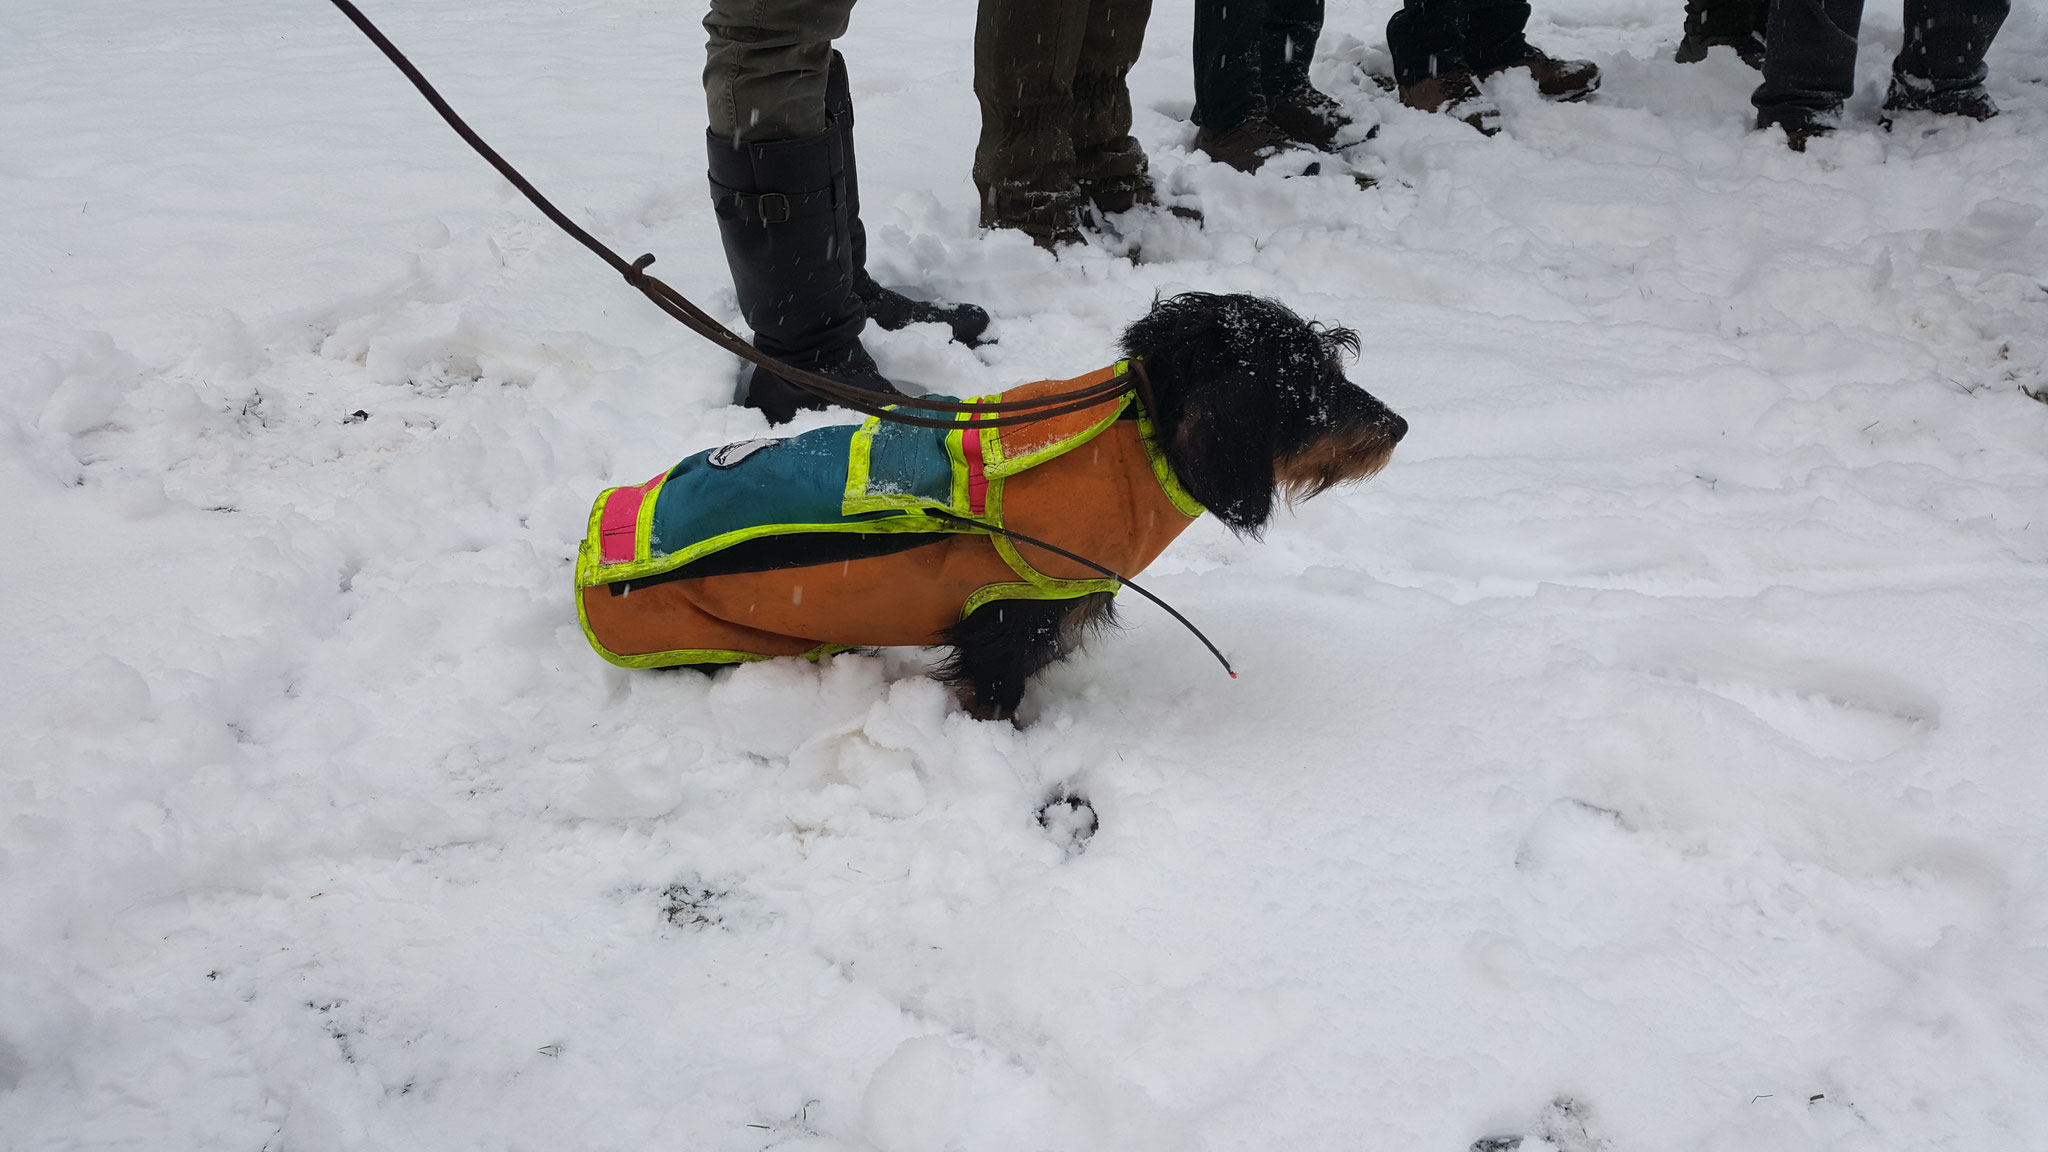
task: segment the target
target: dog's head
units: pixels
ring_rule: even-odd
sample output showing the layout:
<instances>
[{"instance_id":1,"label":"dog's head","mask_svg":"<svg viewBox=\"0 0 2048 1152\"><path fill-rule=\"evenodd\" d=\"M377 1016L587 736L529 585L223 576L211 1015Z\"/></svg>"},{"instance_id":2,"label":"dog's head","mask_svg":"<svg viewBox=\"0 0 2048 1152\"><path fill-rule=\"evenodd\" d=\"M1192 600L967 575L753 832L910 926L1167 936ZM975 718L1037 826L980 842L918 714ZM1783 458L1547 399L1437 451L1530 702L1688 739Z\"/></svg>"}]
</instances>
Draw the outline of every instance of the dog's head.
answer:
<instances>
[{"instance_id":1,"label":"dog's head","mask_svg":"<svg viewBox=\"0 0 2048 1152\"><path fill-rule=\"evenodd\" d=\"M1149 314L1126 328L1122 341L1126 356L1142 358L1157 409L1153 414L1166 458L1189 493L1236 532L1258 536L1272 516L1276 495L1299 500L1378 472L1406 431L1406 422L1344 376L1340 359L1359 350L1355 332L1306 321L1278 302L1254 296L1184 293L1156 303Z\"/></svg>"}]
</instances>

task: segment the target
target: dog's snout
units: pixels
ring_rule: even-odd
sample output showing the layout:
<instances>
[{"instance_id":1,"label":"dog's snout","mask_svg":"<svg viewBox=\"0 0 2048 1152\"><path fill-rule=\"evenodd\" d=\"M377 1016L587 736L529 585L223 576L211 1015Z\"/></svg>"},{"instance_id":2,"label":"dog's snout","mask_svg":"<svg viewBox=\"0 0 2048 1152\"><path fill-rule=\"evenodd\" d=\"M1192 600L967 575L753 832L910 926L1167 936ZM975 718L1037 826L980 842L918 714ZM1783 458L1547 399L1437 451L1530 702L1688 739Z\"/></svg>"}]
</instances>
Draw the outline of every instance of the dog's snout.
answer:
<instances>
[{"instance_id":1,"label":"dog's snout","mask_svg":"<svg viewBox=\"0 0 2048 1152\"><path fill-rule=\"evenodd\" d=\"M1408 422L1397 414L1390 411L1385 416L1385 425L1389 439L1393 443L1398 444L1403 438L1408 430Z\"/></svg>"}]
</instances>

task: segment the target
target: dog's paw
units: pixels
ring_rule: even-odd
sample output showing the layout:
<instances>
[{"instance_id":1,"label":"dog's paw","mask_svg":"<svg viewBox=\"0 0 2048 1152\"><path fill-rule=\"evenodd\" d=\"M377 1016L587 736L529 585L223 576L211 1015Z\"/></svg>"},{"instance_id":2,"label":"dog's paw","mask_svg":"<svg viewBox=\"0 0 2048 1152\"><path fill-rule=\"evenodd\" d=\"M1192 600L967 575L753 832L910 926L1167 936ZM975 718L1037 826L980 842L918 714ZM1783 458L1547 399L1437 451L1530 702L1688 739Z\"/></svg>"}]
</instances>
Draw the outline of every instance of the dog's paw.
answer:
<instances>
[{"instance_id":1,"label":"dog's paw","mask_svg":"<svg viewBox=\"0 0 2048 1152\"><path fill-rule=\"evenodd\" d=\"M1080 854L1099 827L1097 813L1086 798L1062 789L1049 798L1037 811L1037 821L1052 841L1070 856Z\"/></svg>"}]
</instances>

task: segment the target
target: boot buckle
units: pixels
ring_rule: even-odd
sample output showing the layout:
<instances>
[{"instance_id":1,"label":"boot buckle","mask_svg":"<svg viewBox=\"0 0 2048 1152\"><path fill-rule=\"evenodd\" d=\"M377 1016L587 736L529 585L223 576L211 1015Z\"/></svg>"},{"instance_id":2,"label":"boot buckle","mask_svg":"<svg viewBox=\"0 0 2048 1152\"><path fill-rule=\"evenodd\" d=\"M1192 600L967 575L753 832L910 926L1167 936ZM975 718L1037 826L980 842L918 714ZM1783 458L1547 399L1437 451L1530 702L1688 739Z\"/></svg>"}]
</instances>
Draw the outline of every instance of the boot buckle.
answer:
<instances>
[{"instance_id":1,"label":"boot buckle","mask_svg":"<svg viewBox=\"0 0 2048 1152\"><path fill-rule=\"evenodd\" d=\"M757 212L763 225L769 225L787 222L792 216L790 201L787 196L781 193L767 193L757 197Z\"/></svg>"}]
</instances>

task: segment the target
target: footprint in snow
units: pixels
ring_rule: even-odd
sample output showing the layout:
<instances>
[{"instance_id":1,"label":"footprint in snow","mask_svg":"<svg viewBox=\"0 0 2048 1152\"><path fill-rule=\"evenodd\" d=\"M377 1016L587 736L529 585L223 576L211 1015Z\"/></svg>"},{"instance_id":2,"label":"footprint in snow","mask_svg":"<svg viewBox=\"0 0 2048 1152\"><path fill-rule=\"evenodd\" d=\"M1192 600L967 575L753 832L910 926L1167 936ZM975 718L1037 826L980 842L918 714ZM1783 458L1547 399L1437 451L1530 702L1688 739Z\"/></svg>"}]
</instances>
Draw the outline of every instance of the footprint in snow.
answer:
<instances>
[{"instance_id":1,"label":"footprint in snow","mask_svg":"<svg viewBox=\"0 0 2048 1152\"><path fill-rule=\"evenodd\" d=\"M1079 854L1098 829L1097 813L1085 797L1061 791L1055 794L1038 809L1037 820L1050 839L1070 856Z\"/></svg>"}]
</instances>

